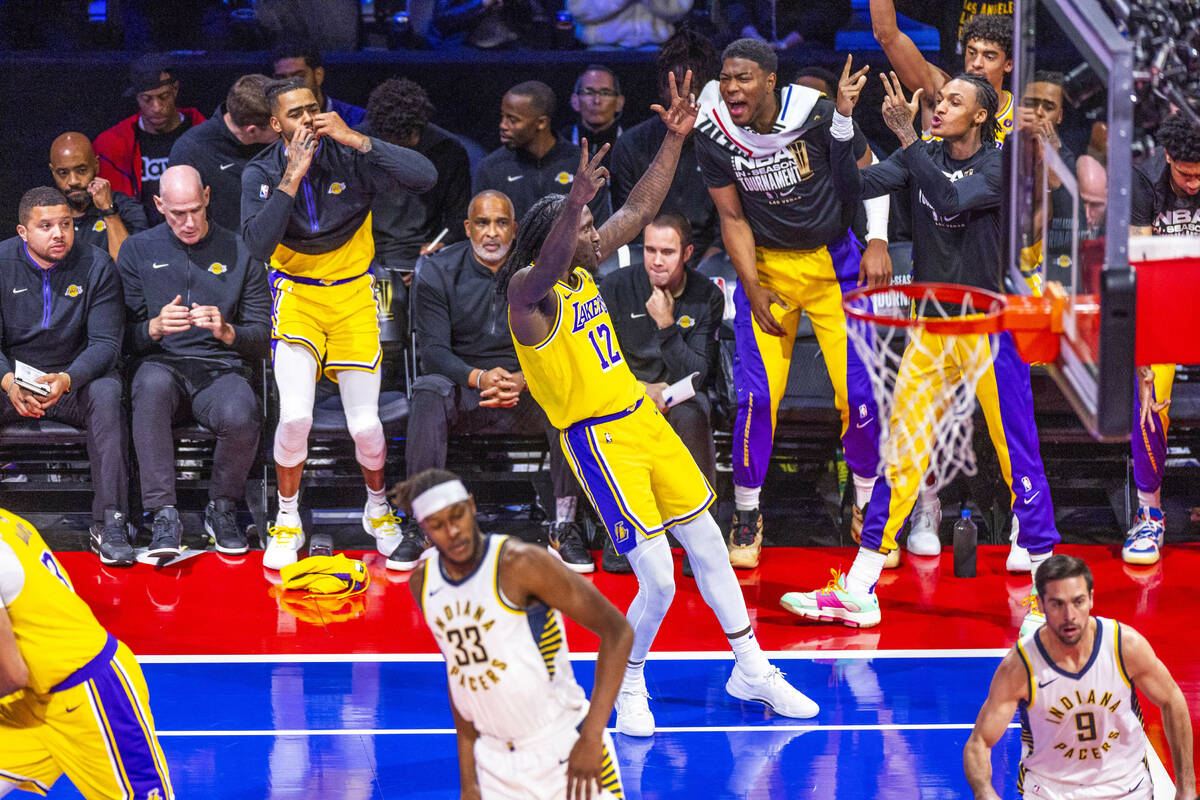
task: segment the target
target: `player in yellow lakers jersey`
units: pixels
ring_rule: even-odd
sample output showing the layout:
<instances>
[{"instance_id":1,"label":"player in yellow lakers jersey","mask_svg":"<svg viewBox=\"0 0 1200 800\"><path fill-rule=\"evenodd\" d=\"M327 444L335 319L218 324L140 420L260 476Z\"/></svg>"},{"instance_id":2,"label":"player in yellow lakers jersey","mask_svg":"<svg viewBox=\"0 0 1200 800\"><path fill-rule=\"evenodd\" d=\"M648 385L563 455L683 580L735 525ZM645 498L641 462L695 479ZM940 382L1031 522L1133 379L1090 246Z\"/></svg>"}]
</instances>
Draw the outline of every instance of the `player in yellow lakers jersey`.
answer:
<instances>
[{"instance_id":1,"label":"player in yellow lakers jersey","mask_svg":"<svg viewBox=\"0 0 1200 800\"><path fill-rule=\"evenodd\" d=\"M1047 621L1038 631L1022 638L999 665L964 751L964 770L976 800L999 800L992 782L991 752L1018 711L1022 730L1022 755L1016 782L1021 797L1039 800L1149 800L1167 795L1154 789L1146 758L1151 746L1144 732L1137 690L1162 710L1162 727L1176 772L1175 800L1193 800L1197 798L1191 725L1187 699L1145 638L1130 627L1110 619L1092 616L1094 578L1085 561L1058 553L1045 562L1036 575L1036 590Z\"/></svg>"},{"instance_id":2,"label":"player in yellow lakers jersey","mask_svg":"<svg viewBox=\"0 0 1200 800\"><path fill-rule=\"evenodd\" d=\"M586 206L608 175L601 165L607 145L589 162L586 146L568 196L543 197L523 217L511 253L499 273L499 290L507 293L514 345L530 392L560 432L563 448L582 487L604 522L618 552L627 554L640 588L626 614L634 629L634 643L617 703L617 730L628 735L651 736L654 729L643 672L644 660L674 595L673 564L664 532L669 527L686 549L702 594L729 638L737 660L726 690L740 699L761 702L785 716L808 718L817 714L817 705L789 685L765 657L757 642L719 528L708 512L714 494L685 446L651 402L624 361L610 318L591 274L603 258L631 240L654 217L671 182L683 140L695 122L698 107L690 94L690 70L679 93L671 75L671 108L654 107L669 130L657 155L622 207L597 232Z\"/></svg>"},{"instance_id":3,"label":"player in yellow lakers jersey","mask_svg":"<svg viewBox=\"0 0 1200 800\"><path fill-rule=\"evenodd\" d=\"M0 509L0 797L15 788L45 795L63 773L86 798L125 798L131 800L167 800L174 797L165 758L157 740L145 680L132 652L100 625L87 605L74 593L69 578L32 525L12 513Z\"/></svg>"},{"instance_id":4,"label":"player in yellow lakers jersey","mask_svg":"<svg viewBox=\"0 0 1200 800\"><path fill-rule=\"evenodd\" d=\"M374 254L370 210L373 197L381 192L426 191L436 182L436 170L425 156L351 130L336 112L323 112L305 84L297 78L268 83L266 91L272 126L282 137L247 164L242 176L242 234L252 254L270 264L272 297L272 355L280 403L274 446L280 509L271 530L263 565L274 570L293 562L304 541L298 509L298 495L311 425L316 381L321 373L338 383L347 425L369 494L362 518L363 529L374 536L379 553L389 557L402 540L397 519L386 502L383 480L386 444L378 412L381 351L370 264Z\"/></svg>"},{"instance_id":5,"label":"player in yellow lakers jersey","mask_svg":"<svg viewBox=\"0 0 1200 800\"><path fill-rule=\"evenodd\" d=\"M622 668L633 640L632 629L617 609L590 583L574 573L544 549L502 536L481 534L473 499L456 475L443 469L428 469L395 487L392 494L400 508L413 515L436 549L410 579L412 593L446 661L451 708L458 736L462 798L489 800L555 800L598 796L602 800L620 800L624 797L611 736L604 730L621 683ZM564 637L563 614L595 633L600 638L591 703L575 680Z\"/></svg>"}]
</instances>

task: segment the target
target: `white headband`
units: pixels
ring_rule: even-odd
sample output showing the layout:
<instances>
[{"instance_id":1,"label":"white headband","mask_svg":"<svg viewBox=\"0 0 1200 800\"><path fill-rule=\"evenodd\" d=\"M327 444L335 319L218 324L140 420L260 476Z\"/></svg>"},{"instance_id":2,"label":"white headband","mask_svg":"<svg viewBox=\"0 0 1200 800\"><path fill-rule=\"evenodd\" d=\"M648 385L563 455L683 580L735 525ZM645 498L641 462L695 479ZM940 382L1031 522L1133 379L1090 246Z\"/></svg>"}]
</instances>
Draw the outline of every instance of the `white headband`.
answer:
<instances>
[{"instance_id":1,"label":"white headband","mask_svg":"<svg viewBox=\"0 0 1200 800\"><path fill-rule=\"evenodd\" d=\"M454 479L436 485L426 490L412 500L411 504L415 520L419 523L429 516L454 504L469 499L469 494L466 488L460 480Z\"/></svg>"}]
</instances>

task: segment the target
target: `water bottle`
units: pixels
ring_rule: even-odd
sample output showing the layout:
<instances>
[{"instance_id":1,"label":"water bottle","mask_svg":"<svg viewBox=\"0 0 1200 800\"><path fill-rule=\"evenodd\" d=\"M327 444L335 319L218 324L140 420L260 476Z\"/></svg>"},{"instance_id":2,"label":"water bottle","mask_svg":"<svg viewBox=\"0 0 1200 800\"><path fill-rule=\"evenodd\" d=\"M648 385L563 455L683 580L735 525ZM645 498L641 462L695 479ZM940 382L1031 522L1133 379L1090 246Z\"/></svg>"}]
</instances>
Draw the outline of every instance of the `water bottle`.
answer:
<instances>
[{"instance_id":1,"label":"water bottle","mask_svg":"<svg viewBox=\"0 0 1200 800\"><path fill-rule=\"evenodd\" d=\"M976 556L978 536L978 532L969 510L963 509L961 513L961 518L954 524L953 531L954 573L956 577L965 578L976 576Z\"/></svg>"},{"instance_id":2,"label":"water bottle","mask_svg":"<svg viewBox=\"0 0 1200 800\"><path fill-rule=\"evenodd\" d=\"M309 545L309 556L331 556L333 553L333 544L331 535L327 533L315 533L310 536Z\"/></svg>"}]
</instances>

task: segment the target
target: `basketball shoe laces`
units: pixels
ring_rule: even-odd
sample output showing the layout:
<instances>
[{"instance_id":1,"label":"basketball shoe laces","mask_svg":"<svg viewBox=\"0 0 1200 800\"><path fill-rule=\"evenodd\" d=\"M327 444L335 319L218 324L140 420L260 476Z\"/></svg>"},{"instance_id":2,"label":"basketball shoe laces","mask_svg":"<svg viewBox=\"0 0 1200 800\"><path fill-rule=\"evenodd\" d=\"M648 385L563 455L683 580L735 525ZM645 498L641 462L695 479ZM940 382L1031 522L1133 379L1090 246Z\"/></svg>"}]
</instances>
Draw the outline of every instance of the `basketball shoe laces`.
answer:
<instances>
[{"instance_id":1,"label":"basketball shoe laces","mask_svg":"<svg viewBox=\"0 0 1200 800\"><path fill-rule=\"evenodd\" d=\"M843 590L841 583L841 573L835 568L830 568L831 577L825 587L820 590L817 594L826 593L832 593L836 591Z\"/></svg>"},{"instance_id":2,"label":"basketball shoe laces","mask_svg":"<svg viewBox=\"0 0 1200 800\"><path fill-rule=\"evenodd\" d=\"M378 518L368 518L373 529L376 530L387 525L394 525L398 530L401 525L401 518L393 512L390 512Z\"/></svg>"},{"instance_id":3,"label":"basketball shoe laces","mask_svg":"<svg viewBox=\"0 0 1200 800\"><path fill-rule=\"evenodd\" d=\"M302 532L300 527L281 526L275 525L269 528L268 535L279 545L291 545L292 541Z\"/></svg>"},{"instance_id":4,"label":"basketball shoe laces","mask_svg":"<svg viewBox=\"0 0 1200 800\"><path fill-rule=\"evenodd\" d=\"M1037 596L1036 594L1031 594L1021 601L1021 605L1028 608L1028 613L1041 616L1045 616L1040 609Z\"/></svg>"}]
</instances>

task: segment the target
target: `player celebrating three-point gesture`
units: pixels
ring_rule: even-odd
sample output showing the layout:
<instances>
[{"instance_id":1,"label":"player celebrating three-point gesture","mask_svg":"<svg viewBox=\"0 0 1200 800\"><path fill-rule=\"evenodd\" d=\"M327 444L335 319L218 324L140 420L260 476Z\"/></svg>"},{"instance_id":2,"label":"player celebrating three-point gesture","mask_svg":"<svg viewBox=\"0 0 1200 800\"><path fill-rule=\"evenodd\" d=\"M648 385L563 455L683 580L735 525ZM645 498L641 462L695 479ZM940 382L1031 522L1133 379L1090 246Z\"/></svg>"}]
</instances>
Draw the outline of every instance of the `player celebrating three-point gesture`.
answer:
<instances>
[{"instance_id":1,"label":"player celebrating three-point gesture","mask_svg":"<svg viewBox=\"0 0 1200 800\"><path fill-rule=\"evenodd\" d=\"M673 561L664 533L669 527L688 553L700 590L730 640L737 662L725 688L737 698L765 703L781 715L804 718L816 715L818 706L788 684L760 650L718 526L707 511L715 496L686 447L651 402L625 362L610 319L592 275L599 261L634 238L654 217L671 182L683 141L695 122L697 107L690 93L691 75L688 71L680 94L671 75L671 108L654 107L669 129L658 154L623 206L597 231L586 205L606 179L608 170L600 166L608 148L604 147L588 162L586 145L569 195L543 198L524 215L510 256L500 272L500 290L507 293L513 341L530 391L561 433L563 450L619 552L627 554L640 587L626 615L634 628L634 642L617 703L617 730L628 735L650 736L654 729L643 671L644 661L674 594Z\"/></svg>"}]
</instances>

